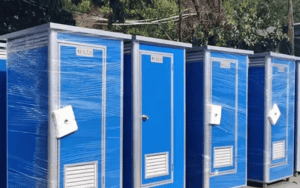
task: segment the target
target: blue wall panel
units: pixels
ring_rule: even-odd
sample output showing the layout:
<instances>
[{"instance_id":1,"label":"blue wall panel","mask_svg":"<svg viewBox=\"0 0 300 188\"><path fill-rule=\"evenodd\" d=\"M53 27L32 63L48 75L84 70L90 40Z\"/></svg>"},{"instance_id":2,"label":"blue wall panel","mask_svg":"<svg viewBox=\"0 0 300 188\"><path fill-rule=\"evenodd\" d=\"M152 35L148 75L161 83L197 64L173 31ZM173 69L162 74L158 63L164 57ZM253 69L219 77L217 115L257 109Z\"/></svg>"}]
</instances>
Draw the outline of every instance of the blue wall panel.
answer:
<instances>
[{"instance_id":1,"label":"blue wall panel","mask_svg":"<svg viewBox=\"0 0 300 188\"><path fill-rule=\"evenodd\" d=\"M0 128L0 153L0 170L0 185L2 185L2 187L6 186L6 177L7 179L6 170L6 158L7 160L6 154L7 156L6 149L6 59L0 59Z\"/></svg>"},{"instance_id":2,"label":"blue wall panel","mask_svg":"<svg viewBox=\"0 0 300 188\"><path fill-rule=\"evenodd\" d=\"M48 76L47 67L48 55L47 57L48 47L41 47L39 48L27 49L9 53L7 72L7 110L8 114L7 119L8 151L8 186L13 188L14 187L46 187L47 183L47 165L48 143L47 138L48 116Z\"/></svg>"},{"instance_id":3,"label":"blue wall panel","mask_svg":"<svg viewBox=\"0 0 300 188\"><path fill-rule=\"evenodd\" d=\"M197 62L196 61L187 63L186 68L186 136L186 173L186 187L198 187L203 184L203 169L203 140L203 105L204 105L203 100L203 61Z\"/></svg>"},{"instance_id":4,"label":"blue wall panel","mask_svg":"<svg viewBox=\"0 0 300 188\"><path fill-rule=\"evenodd\" d=\"M300 109L298 109L299 98L298 100L299 94L298 95L299 89L299 80L298 82L299 74L299 61L297 61L295 67L296 72L295 73L295 108L294 125L295 123L294 130L294 149L295 147L294 154L294 163L295 161L294 167L294 171L299 171L299 168L296 166L299 166L299 162L297 158L298 157L297 154L300 148L299 147L298 139L300 135L299 134L298 125L299 123L298 116L299 118L298 113Z\"/></svg>"},{"instance_id":5,"label":"blue wall panel","mask_svg":"<svg viewBox=\"0 0 300 188\"><path fill-rule=\"evenodd\" d=\"M123 118L123 171L123 188L127 187L129 188L133 187L133 179L134 177L132 176L133 172L133 139L132 118L132 75L131 54L125 54L124 57L124 100L123 113L124 111Z\"/></svg>"},{"instance_id":6,"label":"blue wall panel","mask_svg":"<svg viewBox=\"0 0 300 188\"><path fill-rule=\"evenodd\" d=\"M249 70L249 84L248 107L248 179L252 180L256 180L263 181L263 167L264 145L264 97L265 71L264 67L250 67Z\"/></svg>"}]
</instances>

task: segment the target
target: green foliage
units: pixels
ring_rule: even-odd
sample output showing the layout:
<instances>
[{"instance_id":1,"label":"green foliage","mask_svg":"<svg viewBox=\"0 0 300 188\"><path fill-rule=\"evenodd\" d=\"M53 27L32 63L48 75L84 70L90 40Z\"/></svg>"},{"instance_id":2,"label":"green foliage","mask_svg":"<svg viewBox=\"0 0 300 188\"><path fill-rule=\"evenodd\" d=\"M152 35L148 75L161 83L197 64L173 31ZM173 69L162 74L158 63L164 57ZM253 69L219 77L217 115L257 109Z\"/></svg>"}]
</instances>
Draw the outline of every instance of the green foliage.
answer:
<instances>
[{"instance_id":1,"label":"green foliage","mask_svg":"<svg viewBox=\"0 0 300 188\"><path fill-rule=\"evenodd\" d=\"M100 13L103 14L112 13L113 10L112 9L109 5L109 3L107 3L107 4L99 8Z\"/></svg>"},{"instance_id":2,"label":"green foliage","mask_svg":"<svg viewBox=\"0 0 300 188\"><path fill-rule=\"evenodd\" d=\"M92 9L93 2L91 1L93 0L81 0L81 2L76 5L73 3L72 4L72 0L61 0L62 6L63 9L68 11L71 12L80 12L84 13Z\"/></svg>"},{"instance_id":3,"label":"green foliage","mask_svg":"<svg viewBox=\"0 0 300 188\"><path fill-rule=\"evenodd\" d=\"M229 22L234 22L236 21L234 17L235 17L236 12L238 12L242 11L246 13L251 15L254 14L265 17L273 18L277 21L280 21L281 24L286 22L288 13L288 0L225 0L223 6L225 9L227 14L227 18ZM297 7L299 7L300 5L300 0L293 0L294 10L294 16L297 17L300 15L297 12Z\"/></svg>"},{"instance_id":4,"label":"green foliage","mask_svg":"<svg viewBox=\"0 0 300 188\"><path fill-rule=\"evenodd\" d=\"M210 23L213 24L208 28L202 25L199 25L195 33L190 31L191 29L183 29L184 42L194 40L191 36L195 37L198 45L207 44L221 46L230 46L240 48L254 49L259 44L266 47L269 45L277 46L278 42L284 40L288 40L287 35L281 31L287 21L288 9L288 0L224 0L222 5L226 13L226 21L222 21L216 25L214 20ZM101 14L110 15L110 21L119 25L109 25L108 29L127 33L165 39L178 40L178 20L172 19L157 22L154 20L160 20L179 15L179 11L178 0L61 0L64 9L73 12L85 12L93 8L95 1L101 1L105 4L102 6L98 6ZM295 22L300 22L300 15L297 10L300 10L300 0L293 0ZM183 24L184 26L190 25L195 28L197 20L191 18L191 23ZM196 0L201 4L207 4L207 0ZM136 25L127 23L136 23L137 20L145 23ZM77 5L73 4L74 1L80 1ZM120 24L125 20L124 25ZM187 22L186 18L183 22Z\"/></svg>"},{"instance_id":5,"label":"green foliage","mask_svg":"<svg viewBox=\"0 0 300 188\"><path fill-rule=\"evenodd\" d=\"M271 2L267 0L225 0L223 6L225 8L227 16L227 24L225 27L213 28L209 33L208 37L215 36L215 44L219 46L228 46L228 41L234 41L234 46L238 48L241 43L248 48L253 48L259 43L264 43L264 41L273 41L274 45L277 46L277 44L280 40L287 39L287 35L282 32L283 25L286 23L287 13L285 14L282 7L288 7L288 2L284 5L281 0L275 0ZM203 35L200 28L197 33L199 35Z\"/></svg>"},{"instance_id":6,"label":"green foliage","mask_svg":"<svg viewBox=\"0 0 300 188\"><path fill-rule=\"evenodd\" d=\"M82 1L79 5L78 3L77 10L80 12L85 12L89 10L91 10L92 6L91 0L82 0Z\"/></svg>"},{"instance_id":7,"label":"green foliage","mask_svg":"<svg viewBox=\"0 0 300 188\"><path fill-rule=\"evenodd\" d=\"M293 0L293 5L294 15L293 13L294 17L294 22L296 23L300 23L300 12L299 14L300 8L300 0Z\"/></svg>"},{"instance_id":8,"label":"green foliage","mask_svg":"<svg viewBox=\"0 0 300 188\"><path fill-rule=\"evenodd\" d=\"M123 1L123 9L126 20L145 20L149 22L154 20L158 20L175 16L179 14L178 9L179 11L177 0L153 0L150 4L145 1L141 0L137 1L127 0ZM126 26L115 26L114 29L117 30L126 30L127 33L165 39L170 39L177 40L177 32L174 30L177 26L177 22L173 21L167 21L162 23L162 22L155 24L136 25Z\"/></svg>"},{"instance_id":9,"label":"green foliage","mask_svg":"<svg viewBox=\"0 0 300 188\"><path fill-rule=\"evenodd\" d=\"M62 4L62 8L67 11L72 12L76 12L77 10L77 6L70 1L72 0L60 0Z\"/></svg>"},{"instance_id":10,"label":"green foliage","mask_svg":"<svg viewBox=\"0 0 300 188\"><path fill-rule=\"evenodd\" d=\"M147 4L141 0L139 1L133 1L136 3L132 4L132 0L122 0L123 4L124 14L126 14L130 15L132 19L140 19L138 18L142 17L145 19L154 19L152 20L166 18L178 13L178 9L177 0L155 0L151 3Z\"/></svg>"}]
</instances>

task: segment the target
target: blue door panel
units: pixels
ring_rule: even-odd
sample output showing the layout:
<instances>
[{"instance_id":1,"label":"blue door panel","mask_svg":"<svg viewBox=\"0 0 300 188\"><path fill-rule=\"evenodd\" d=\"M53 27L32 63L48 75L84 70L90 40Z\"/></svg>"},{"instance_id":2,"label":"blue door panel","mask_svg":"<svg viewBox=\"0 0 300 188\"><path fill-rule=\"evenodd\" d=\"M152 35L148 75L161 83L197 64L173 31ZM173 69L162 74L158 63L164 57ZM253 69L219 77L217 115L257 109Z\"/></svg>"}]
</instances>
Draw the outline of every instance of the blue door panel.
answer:
<instances>
[{"instance_id":1,"label":"blue door panel","mask_svg":"<svg viewBox=\"0 0 300 188\"><path fill-rule=\"evenodd\" d=\"M284 158L278 159L273 160L273 144L274 142L283 141L285 142L285 148L287 148L288 140L287 141L288 135L288 123L287 119L288 99L288 67L284 66L284 72L279 71L277 66L273 64L272 69L272 105L277 104L281 113L280 117L275 125L271 125L272 128L271 133L271 164L274 165L274 164L286 162L287 156L286 154Z\"/></svg>"},{"instance_id":2,"label":"blue door panel","mask_svg":"<svg viewBox=\"0 0 300 188\"><path fill-rule=\"evenodd\" d=\"M236 54L224 52L218 52L212 51L210 54L210 58L217 61L212 62L212 105L222 105L222 116L220 125L212 125L212 147L217 146L218 145L223 146L227 146L231 145L233 149L233 165L231 166L215 169L211 165L211 172L218 172L210 176L210 188L221 187L236 187L245 186L247 181L247 167L246 158L247 148L247 110L248 72L248 59L247 55L241 54ZM220 59L225 60L231 60L230 68L225 66L220 68ZM213 152L211 156L213 159L214 155Z\"/></svg>"},{"instance_id":3,"label":"blue door panel","mask_svg":"<svg viewBox=\"0 0 300 188\"><path fill-rule=\"evenodd\" d=\"M94 56L90 57L76 56L76 47L60 45L60 65L61 63L60 72L60 90L61 88L60 97L60 107L62 108L69 105L72 105L79 130L60 139L60 187L63 187L64 179L64 165L96 161L98 162L98 185L101 185L101 166L102 125L102 91L103 51L94 49L93 51Z\"/></svg>"},{"instance_id":4,"label":"blue door panel","mask_svg":"<svg viewBox=\"0 0 300 188\"><path fill-rule=\"evenodd\" d=\"M142 184L154 183L171 179L171 146L172 132L171 117L172 119L171 110L171 58L167 57L163 57L163 63L155 63L151 62L151 55L146 54L141 56L142 72L142 114L148 115L149 119L145 121L142 121ZM166 175L155 177L150 178L146 178L145 169L145 159L146 155L153 154L165 153L167 151L169 159L168 174Z\"/></svg>"},{"instance_id":5,"label":"blue door panel","mask_svg":"<svg viewBox=\"0 0 300 188\"><path fill-rule=\"evenodd\" d=\"M293 175L294 167L294 107L295 79L295 63L294 61L275 58L272 58L272 69L273 73L272 90L272 105L276 102L279 107L282 117L280 117L276 125L272 125L271 141L284 140L284 138L286 142L285 159L277 160L271 160L271 164L274 164L274 166L270 168L270 177L269 181L274 181L279 180L283 178L289 177ZM278 66L274 66L274 64L286 67L284 72L278 70Z\"/></svg>"},{"instance_id":6,"label":"blue door panel","mask_svg":"<svg viewBox=\"0 0 300 188\"><path fill-rule=\"evenodd\" d=\"M237 87L237 63L231 63L229 68L221 68L221 63L217 61L212 61L212 104L222 106L222 110L221 121L220 125L212 125L212 146L211 151L212 155L211 168L211 173L232 170L236 168L235 161L235 140L237 132L236 127L236 115L237 111L236 107ZM214 168L214 151L215 147L226 147L230 145L233 149L233 165L225 167L218 168Z\"/></svg>"},{"instance_id":7,"label":"blue door panel","mask_svg":"<svg viewBox=\"0 0 300 188\"><path fill-rule=\"evenodd\" d=\"M173 70L174 76L173 84L174 88L174 98L173 96L174 102L174 127L173 125L174 130L173 135L174 133L174 156L173 161L174 159L173 177L173 181L159 185L149 186L152 187L161 187L165 188L184 187L185 179L185 153L184 155L185 147L185 87L185 50L182 48L161 46L159 45L146 44L140 43L139 45L139 49L153 52L164 53L169 53L173 55L174 71ZM149 115L149 121L151 118ZM155 73L152 75L156 75Z\"/></svg>"}]
</instances>

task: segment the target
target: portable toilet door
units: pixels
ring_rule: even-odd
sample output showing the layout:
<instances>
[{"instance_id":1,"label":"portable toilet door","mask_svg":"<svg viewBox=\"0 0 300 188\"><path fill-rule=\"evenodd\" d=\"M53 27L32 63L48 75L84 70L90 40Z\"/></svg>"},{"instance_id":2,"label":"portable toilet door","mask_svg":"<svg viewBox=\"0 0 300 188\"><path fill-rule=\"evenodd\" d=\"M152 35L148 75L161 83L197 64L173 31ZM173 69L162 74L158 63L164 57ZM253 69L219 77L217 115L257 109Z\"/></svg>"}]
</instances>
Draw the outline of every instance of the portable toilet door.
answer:
<instances>
[{"instance_id":1,"label":"portable toilet door","mask_svg":"<svg viewBox=\"0 0 300 188\"><path fill-rule=\"evenodd\" d=\"M4 42L0 42L0 81L1 79L0 86L0 122L1 126L0 133L1 131L0 142L0 169L0 179L2 187L6 187L6 137L6 61L7 57L6 48L6 43Z\"/></svg>"},{"instance_id":2,"label":"portable toilet door","mask_svg":"<svg viewBox=\"0 0 300 188\"><path fill-rule=\"evenodd\" d=\"M268 53L260 53L250 56L249 75L248 120L248 180L263 183L264 188L269 183L284 179L292 176L294 169L294 132L295 76L295 63L296 57L270 52Z\"/></svg>"},{"instance_id":3,"label":"portable toilet door","mask_svg":"<svg viewBox=\"0 0 300 188\"><path fill-rule=\"evenodd\" d=\"M300 93L299 87L300 81L300 67L299 65L300 61L300 57L296 57L298 58L296 62L296 83L295 91L296 89L295 96L295 175L298 176L298 174L300 171L300 133L300 99L299 101Z\"/></svg>"},{"instance_id":4,"label":"portable toilet door","mask_svg":"<svg viewBox=\"0 0 300 188\"><path fill-rule=\"evenodd\" d=\"M247 106L248 54L253 54L252 51L210 46L203 46L187 50L187 57L186 80L187 85L186 90L187 117L186 150L187 159L186 164L187 188L196 187L213 188L217 187L222 188L246 186L247 176L246 170L247 160L246 154L247 146Z\"/></svg>"},{"instance_id":5,"label":"portable toilet door","mask_svg":"<svg viewBox=\"0 0 300 188\"><path fill-rule=\"evenodd\" d=\"M185 71L185 48L191 47L191 44L182 43L139 36L135 36L132 40L125 44L124 69L124 150L123 187L129 188L152 187L184 187L185 175Z\"/></svg>"},{"instance_id":6,"label":"portable toilet door","mask_svg":"<svg viewBox=\"0 0 300 188\"><path fill-rule=\"evenodd\" d=\"M122 187L122 112L123 70L123 40L132 36L123 34L51 23L1 36L0 39L8 40L8 96L7 100L8 118L7 122L8 130L8 187L47 187L51 188L86 187Z\"/></svg>"}]
</instances>

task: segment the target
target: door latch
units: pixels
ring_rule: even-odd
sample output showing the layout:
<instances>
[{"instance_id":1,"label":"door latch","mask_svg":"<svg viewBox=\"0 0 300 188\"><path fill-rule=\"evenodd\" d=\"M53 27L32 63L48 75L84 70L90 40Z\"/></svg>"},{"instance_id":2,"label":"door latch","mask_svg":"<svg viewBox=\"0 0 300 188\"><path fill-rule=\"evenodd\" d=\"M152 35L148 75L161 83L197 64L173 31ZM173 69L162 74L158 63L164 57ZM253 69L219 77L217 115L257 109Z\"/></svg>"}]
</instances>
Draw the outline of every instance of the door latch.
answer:
<instances>
[{"instance_id":1,"label":"door latch","mask_svg":"<svg viewBox=\"0 0 300 188\"><path fill-rule=\"evenodd\" d=\"M142 116L142 120L145 121L149 119L149 117L147 115L143 114Z\"/></svg>"},{"instance_id":2,"label":"door latch","mask_svg":"<svg viewBox=\"0 0 300 188\"><path fill-rule=\"evenodd\" d=\"M219 125L221 122L222 106L214 105L210 105L209 108L209 124L215 125Z\"/></svg>"},{"instance_id":3,"label":"door latch","mask_svg":"<svg viewBox=\"0 0 300 188\"><path fill-rule=\"evenodd\" d=\"M72 106L66 106L66 107L59 109L56 110L52 112L52 117L56 126L56 136L57 138L61 138L74 132L78 130L78 126L76 122L75 117Z\"/></svg>"},{"instance_id":4,"label":"door latch","mask_svg":"<svg viewBox=\"0 0 300 188\"><path fill-rule=\"evenodd\" d=\"M281 113L277 104L274 104L272 109L269 111L268 118L269 119L271 124L274 125L276 124L278 120L281 115Z\"/></svg>"}]
</instances>

